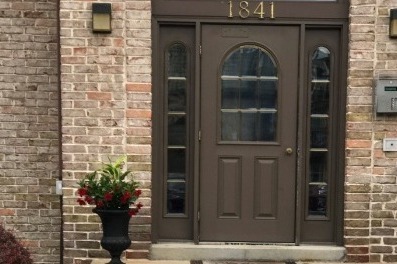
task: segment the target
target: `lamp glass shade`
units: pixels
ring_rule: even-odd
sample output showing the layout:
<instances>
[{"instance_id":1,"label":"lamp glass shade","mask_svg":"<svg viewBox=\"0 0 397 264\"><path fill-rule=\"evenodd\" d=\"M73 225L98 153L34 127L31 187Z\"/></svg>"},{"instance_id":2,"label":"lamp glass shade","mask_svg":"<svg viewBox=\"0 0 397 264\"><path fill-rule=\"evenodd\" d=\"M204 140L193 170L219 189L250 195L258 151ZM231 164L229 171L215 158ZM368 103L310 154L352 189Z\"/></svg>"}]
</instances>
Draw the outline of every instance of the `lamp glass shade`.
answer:
<instances>
[{"instance_id":1,"label":"lamp glass shade","mask_svg":"<svg viewBox=\"0 0 397 264\"><path fill-rule=\"evenodd\" d=\"M93 14L93 31L96 32L111 32L111 23L110 14L107 14L100 13L96 14Z\"/></svg>"}]
</instances>

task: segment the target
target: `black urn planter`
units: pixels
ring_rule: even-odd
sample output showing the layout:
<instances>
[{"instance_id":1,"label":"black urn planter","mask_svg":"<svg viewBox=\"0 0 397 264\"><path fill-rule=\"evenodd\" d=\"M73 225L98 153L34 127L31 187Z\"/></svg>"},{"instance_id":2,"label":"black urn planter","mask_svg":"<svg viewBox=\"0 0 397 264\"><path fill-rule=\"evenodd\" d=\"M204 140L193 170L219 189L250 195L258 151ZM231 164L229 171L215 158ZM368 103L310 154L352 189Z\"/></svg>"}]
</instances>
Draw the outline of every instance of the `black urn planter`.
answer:
<instances>
[{"instance_id":1,"label":"black urn planter","mask_svg":"<svg viewBox=\"0 0 397 264\"><path fill-rule=\"evenodd\" d=\"M94 208L93 211L94 213L98 214L102 222L103 232L103 236L101 240L101 246L109 252L111 256L111 261L107 264L125 264L120 259L122 252L128 248L132 244L128 234L129 221L131 217L128 213L128 209L102 209Z\"/></svg>"}]
</instances>

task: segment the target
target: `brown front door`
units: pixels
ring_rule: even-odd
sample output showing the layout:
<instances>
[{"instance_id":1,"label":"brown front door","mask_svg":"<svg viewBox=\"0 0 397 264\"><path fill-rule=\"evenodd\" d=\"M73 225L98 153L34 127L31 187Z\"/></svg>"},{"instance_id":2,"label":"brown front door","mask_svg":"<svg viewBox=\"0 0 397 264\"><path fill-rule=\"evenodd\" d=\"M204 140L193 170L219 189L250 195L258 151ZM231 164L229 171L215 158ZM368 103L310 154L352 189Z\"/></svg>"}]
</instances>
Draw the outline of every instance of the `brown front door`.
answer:
<instances>
[{"instance_id":1,"label":"brown front door","mask_svg":"<svg viewBox=\"0 0 397 264\"><path fill-rule=\"evenodd\" d=\"M299 28L292 26L266 26L204 25L202 29L201 106L200 190L200 222L199 227L200 241L281 242L294 242L295 224L297 117Z\"/></svg>"}]
</instances>

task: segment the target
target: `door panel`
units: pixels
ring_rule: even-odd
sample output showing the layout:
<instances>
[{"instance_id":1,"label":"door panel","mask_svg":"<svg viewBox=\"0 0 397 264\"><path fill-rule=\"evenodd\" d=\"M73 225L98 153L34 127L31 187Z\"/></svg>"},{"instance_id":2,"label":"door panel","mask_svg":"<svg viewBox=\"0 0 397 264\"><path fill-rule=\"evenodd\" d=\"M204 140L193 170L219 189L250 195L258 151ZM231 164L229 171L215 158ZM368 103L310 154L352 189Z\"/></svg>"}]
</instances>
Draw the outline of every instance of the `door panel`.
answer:
<instances>
[{"instance_id":1,"label":"door panel","mask_svg":"<svg viewBox=\"0 0 397 264\"><path fill-rule=\"evenodd\" d=\"M218 178L218 218L237 218L241 216L241 206L240 202L241 198L241 191L240 187L242 182L240 169L241 167L241 159L238 157L219 157L218 162L219 173Z\"/></svg>"},{"instance_id":2,"label":"door panel","mask_svg":"<svg viewBox=\"0 0 397 264\"><path fill-rule=\"evenodd\" d=\"M299 28L292 26L238 26L204 25L202 29L201 124L200 179L200 240L205 241L287 242L294 242L296 168L296 143L298 72L298 52Z\"/></svg>"},{"instance_id":3,"label":"door panel","mask_svg":"<svg viewBox=\"0 0 397 264\"><path fill-rule=\"evenodd\" d=\"M254 213L255 219L268 218L276 218L277 198L277 175L278 167L277 160L273 158L261 158L255 160L255 178L254 187L255 185L254 194Z\"/></svg>"}]
</instances>

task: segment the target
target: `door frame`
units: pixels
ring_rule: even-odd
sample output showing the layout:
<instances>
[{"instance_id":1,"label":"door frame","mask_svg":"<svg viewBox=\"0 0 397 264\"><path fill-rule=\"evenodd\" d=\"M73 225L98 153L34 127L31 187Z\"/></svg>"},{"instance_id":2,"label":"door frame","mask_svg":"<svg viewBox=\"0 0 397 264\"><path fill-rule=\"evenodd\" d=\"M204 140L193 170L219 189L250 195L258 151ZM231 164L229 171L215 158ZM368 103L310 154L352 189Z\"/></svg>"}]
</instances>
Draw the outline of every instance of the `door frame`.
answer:
<instances>
[{"instance_id":1,"label":"door frame","mask_svg":"<svg viewBox=\"0 0 397 264\"><path fill-rule=\"evenodd\" d=\"M193 154L193 164L192 168L194 189L193 237L192 239L197 245L200 241L199 232L199 211L200 154L200 114L201 100L200 96L201 78L200 68L201 64L201 26L205 24L252 25L263 24L263 21L252 21L244 20L236 22L225 19L199 19L160 17L154 17L152 21L153 45L153 77L152 81L153 87L153 121L154 127L162 123L161 102L164 98L159 98L159 91L155 88L161 86L161 80L156 77L162 70L158 60L162 55L159 51L159 35L160 27L164 25L185 25L194 26L196 30L195 39L196 45L194 73L196 77L194 83L195 87L194 92L194 128L192 132ZM335 150L338 158L336 165L337 179L336 186L335 231L335 244L343 246L343 224L345 152L344 144L345 132L345 115L347 80L348 30L348 19L338 19L329 21L318 20L266 21L268 25L293 25L300 26L299 53L298 58L304 58L305 50L305 30L309 28L324 29L339 29L341 33L340 49L341 53L341 66L338 81L339 110L335 118L339 119L336 138L339 148ZM303 152L305 144L304 124L306 106L301 98L305 98L305 75L305 59L299 59L298 74L299 83L298 102L297 147L296 182L295 238L295 245L301 245L301 223L304 216L302 212L304 205L304 197L303 188L305 171L304 166L305 158ZM157 219L161 217L160 203L162 190L157 181L155 176L163 174L162 169L163 158L157 146L162 145L161 129L153 129L153 145L152 174L153 192L152 215L153 219L152 242L155 243L162 240L157 233Z\"/></svg>"}]
</instances>

